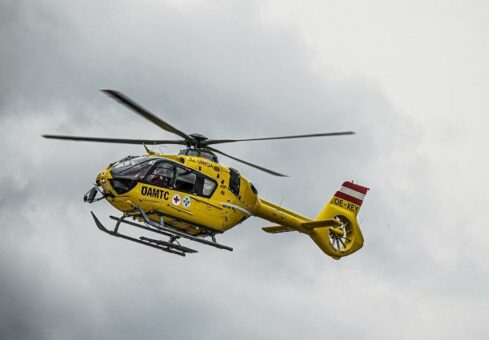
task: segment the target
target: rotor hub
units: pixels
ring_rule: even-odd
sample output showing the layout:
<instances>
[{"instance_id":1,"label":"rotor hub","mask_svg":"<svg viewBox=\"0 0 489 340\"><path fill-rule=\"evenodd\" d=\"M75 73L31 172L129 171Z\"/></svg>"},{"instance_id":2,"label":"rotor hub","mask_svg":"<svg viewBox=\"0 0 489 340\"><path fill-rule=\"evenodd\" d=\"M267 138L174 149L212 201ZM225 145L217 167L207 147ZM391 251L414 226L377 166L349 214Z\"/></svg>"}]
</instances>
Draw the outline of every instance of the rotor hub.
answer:
<instances>
[{"instance_id":1,"label":"rotor hub","mask_svg":"<svg viewBox=\"0 0 489 340\"><path fill-rule=\"evenodd\" d=\"M208 140L208 137L198 133L194 133L189 135L191 137L192 137L195 142L196 143L193 143L189 146L193 146L197 148L198 148L202 147L205 143L206 140Z\"/></svg>"}]
</instances>

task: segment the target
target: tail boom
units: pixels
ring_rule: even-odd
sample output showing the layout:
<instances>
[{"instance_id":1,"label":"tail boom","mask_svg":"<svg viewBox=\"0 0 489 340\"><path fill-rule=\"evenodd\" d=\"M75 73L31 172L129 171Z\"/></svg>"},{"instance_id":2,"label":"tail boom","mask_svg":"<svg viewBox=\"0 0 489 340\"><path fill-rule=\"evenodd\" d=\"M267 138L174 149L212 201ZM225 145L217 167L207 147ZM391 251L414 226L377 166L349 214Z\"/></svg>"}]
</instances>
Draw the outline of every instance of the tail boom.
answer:
<instances>
[{"instance_id":1,"label":"tail boom","mask_svg":"<svg viewBox=\"0 0 489 340\"><path fill-rule=\"evenodd\" d=\"M334 259L338 259L351 254L362 248L364 241L356 216L357 216L366 194L369 189L351 182L344 182L341 187L333 196L314 220L310 219L260 198L257 202L253 214L277 224L277 226L263 228L264 231L271 233L280 233L294 230L309 235L319 248L326 254Z\"/></svg>"}]
</instances>

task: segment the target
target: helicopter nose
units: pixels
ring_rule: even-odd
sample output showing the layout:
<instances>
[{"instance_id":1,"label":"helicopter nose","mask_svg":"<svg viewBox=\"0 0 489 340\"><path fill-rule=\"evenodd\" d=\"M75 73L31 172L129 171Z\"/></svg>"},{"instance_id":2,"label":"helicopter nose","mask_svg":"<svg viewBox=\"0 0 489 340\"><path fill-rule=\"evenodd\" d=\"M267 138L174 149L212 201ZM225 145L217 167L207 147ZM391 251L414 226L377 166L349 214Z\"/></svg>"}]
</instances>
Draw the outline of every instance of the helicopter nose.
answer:
<instances>
[{"instance_id":1,"label":"helicopter nose","mask_svg":"<svg viewBox=\"0 0 489 340\"><path fill-rule=\"evenodd\" d=\"M97 176L96 181L97 183L101 185L106 182L107 178L106 180L106 175L105 168L104 170L100 171Z\"/></svg>"},{"instance_id":2,"label":"helicopter nose","mask_svg":"<svg viewBox=\"0 0 489 340\"><path fill-rule=\"evenodd\" d=\"M105 189L107 189L107 183L110 178L111 180L111 174L109 170L107 169L102 169L98 174L96 178L96 183L101 186Z\"/></svg>"}]
</instances>

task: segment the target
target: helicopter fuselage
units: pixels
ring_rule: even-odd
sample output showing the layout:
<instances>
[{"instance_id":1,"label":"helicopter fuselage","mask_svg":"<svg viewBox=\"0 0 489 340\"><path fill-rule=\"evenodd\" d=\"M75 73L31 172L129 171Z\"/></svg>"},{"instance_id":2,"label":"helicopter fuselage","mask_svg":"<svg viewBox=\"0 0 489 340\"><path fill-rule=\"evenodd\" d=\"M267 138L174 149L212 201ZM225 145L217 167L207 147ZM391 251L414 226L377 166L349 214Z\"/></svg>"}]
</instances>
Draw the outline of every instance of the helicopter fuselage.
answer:
<instances>
[{"instance_id":1,"label":"helicopter fuselage","mask_svg":"<svg viewBox=\"0 0 489 340\"><path fill-rule=\"evenodd\" d=\"M116 208L126 214L136 213L138 207L150 212L149 217L156 221L164 215L166 225L185 230L188 234L199 235L206 235L208 231L221 233L252 216L258 201L257 191L249 181L235 170L205 158L182 155L149 154L145 156L130 158L112 164L97 175L97 183L101 188L108 202ZM140 173L136 173L139 169L131 170L130 164L135 159L142 164ZM125 162L129 164L125 172L116 170L125 167ZM135 163L133 167L139 166Z\"/></svg>"}]
</instances>

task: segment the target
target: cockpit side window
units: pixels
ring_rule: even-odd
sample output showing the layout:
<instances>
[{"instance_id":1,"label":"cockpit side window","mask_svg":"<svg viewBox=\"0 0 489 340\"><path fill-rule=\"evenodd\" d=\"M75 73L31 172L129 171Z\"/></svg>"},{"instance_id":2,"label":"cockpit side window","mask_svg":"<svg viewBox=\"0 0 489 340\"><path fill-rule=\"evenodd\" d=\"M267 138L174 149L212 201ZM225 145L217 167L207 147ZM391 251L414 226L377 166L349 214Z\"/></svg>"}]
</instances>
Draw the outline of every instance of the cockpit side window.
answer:
<instances>
[{"instance_id":1,"label":"cockpit side window","mask_svg":"<svg viewBox=\"0 0 489 340\"><path fill-rule=\"evenodd\" d=\"M213 195L217 188L217 182L213 179L193 169L184 167L176 163L169 161L156 158L139 157L134 159L119 161L111 170L115 178L122 179L129 179L136 182L141 181L145 183L209 198ZM238 191L239 193L239 173L238 175Z\"/></svg>"},{"instance_id":2,"label":"cockpit side window","mask_svg":"<svg viewBox=\"0 0 489 340\"><path fill-rule=\"evenodd\" d=\"M174 165L168 162L159 162L150 172L145 179L145 183L146 182L153 185L161 186L169 188L171 186L173 179L175 169Z\"/></svg>"},{"instance_id":3,"label":"cockpit side window","mask_svg":"<svg viewBox=\"0 0 489 340\"><path fill-rule=\"evenodd\" d=\"M176 169L176 175L174 187L175 190L184 191L184 192L193 193L195 192L195 185L197 177L196 173L189 169L178 167Z\"/></svg>"}]
</instances>

